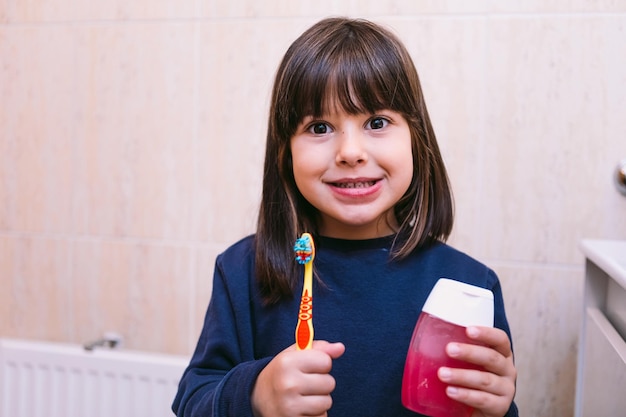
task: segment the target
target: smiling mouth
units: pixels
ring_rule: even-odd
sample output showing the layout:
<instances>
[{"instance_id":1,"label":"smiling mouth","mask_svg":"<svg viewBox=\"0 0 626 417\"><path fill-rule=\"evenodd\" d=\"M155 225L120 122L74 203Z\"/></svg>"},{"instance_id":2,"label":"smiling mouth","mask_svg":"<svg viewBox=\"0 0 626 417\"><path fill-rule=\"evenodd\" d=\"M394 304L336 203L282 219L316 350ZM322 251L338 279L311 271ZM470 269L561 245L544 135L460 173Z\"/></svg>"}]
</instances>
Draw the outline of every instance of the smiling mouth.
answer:
<instances>
[{"instance_id":1,"label":"smiling mouth","mask_svg":"<svg viewBox=\"0 0 626 417\"><path fill-rule=\"evenodd\" d=\"M367 188L372 186L376 184L377 181L360 181L358 182L351 182L333 183L333 185L339 188L350 189L363 188Z\"/></svg>"}]
</instances>

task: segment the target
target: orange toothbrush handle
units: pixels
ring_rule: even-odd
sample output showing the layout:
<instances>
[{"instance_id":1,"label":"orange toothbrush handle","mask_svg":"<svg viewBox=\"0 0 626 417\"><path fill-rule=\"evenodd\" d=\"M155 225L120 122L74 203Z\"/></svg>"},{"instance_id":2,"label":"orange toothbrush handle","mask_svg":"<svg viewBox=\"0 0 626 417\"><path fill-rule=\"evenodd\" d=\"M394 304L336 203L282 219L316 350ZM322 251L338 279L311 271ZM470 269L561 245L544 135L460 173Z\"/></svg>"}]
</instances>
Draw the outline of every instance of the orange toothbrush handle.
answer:
<instances>
[{"instance_id":1,"label":"orange toothbrush handle","mask_svg":"<svg viewBox=\"0 0 626 417\"><path fill-rule=\"evenodd\" d=\"M300 308L295 334L296 342L296 346L298 350L311 349L314 333L312 319L312 298L307 290L302 294Z\"/></svg>"}]
</instances>

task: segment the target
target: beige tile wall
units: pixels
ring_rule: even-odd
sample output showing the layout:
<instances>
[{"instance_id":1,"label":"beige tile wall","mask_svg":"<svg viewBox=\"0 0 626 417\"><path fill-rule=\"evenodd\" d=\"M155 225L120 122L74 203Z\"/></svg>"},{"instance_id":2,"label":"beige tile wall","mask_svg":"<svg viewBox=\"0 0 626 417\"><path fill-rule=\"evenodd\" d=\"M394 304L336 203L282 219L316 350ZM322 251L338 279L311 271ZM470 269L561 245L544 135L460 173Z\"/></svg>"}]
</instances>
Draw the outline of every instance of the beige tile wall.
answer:
<instances>
[{"instance_id":1,"label":"beige tile wall","mask_svg":"<svg viewBox=\"0 0 626 417\"><path fill-rule=\"evenodd\" d=\"M401 0L239 1L30 1L0 0L0 336L82 343L112 329L123 334L128 348L187 354L193 349L210 293L214 258L225 246L253 231L260 190L265 123L272 75L283 52L296 35L322 16L337 14L368 17L392 27L408 45L418 67L433 120L450 172L457 200L457 224L451 243L493 266L502 278L516 348L519 376L517 400L525 416L572 416L583 260L577 245L581 237L626 238L626 200L611 185L611 171L626 152L626 0L426 1Z\"/></svg>"}]
</instances>

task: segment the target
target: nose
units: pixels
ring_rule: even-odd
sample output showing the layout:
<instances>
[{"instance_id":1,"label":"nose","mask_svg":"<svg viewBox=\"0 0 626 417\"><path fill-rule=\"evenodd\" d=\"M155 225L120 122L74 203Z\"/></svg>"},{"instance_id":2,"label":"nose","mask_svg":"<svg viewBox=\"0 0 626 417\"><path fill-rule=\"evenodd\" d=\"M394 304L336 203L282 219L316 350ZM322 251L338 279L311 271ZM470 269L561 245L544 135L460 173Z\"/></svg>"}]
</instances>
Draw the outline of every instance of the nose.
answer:
<instances>
[{"instance_id":1,"label":"nose","mask_svg":"<svg viewBox=\"0 0 626 417\"><path fill-rule=\"evenodd\" d=\"M338 144L336 159L337 164L341 165L354 166L367 162L368 158L365 145L365 139L362 133L357 130L359 129L347 128L341 132Z\"/></svg>"}]
</instances>

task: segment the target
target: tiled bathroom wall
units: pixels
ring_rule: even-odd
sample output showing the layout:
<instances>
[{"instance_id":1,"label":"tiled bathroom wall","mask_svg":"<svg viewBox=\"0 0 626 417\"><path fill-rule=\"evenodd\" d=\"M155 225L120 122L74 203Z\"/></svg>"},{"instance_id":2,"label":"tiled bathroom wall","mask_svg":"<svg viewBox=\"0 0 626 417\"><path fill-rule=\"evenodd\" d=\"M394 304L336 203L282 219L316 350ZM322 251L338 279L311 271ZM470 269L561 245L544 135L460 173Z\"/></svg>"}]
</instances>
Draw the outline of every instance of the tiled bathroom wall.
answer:
<instances>
[{"instance_id":1,"label":"tiled bathroom wall","mask_svg":"<svg viewBox=\"0 0 626 417\"><path fill-rule=\"evenodd\" d=\"M0 0L0 336L82 343L110 330L123 334L127 348L186 354L192 353L210 293L214 256L234 241L253 231L260 192L265 129L272 75L288 44L309 25L328 14L366 17L391 27L408 45L420 73L434 126L447 162L456 198L457 219L451 243L493 267L501 278L513 333L519 374L517 401L524 416L572 416L577 346L584 260L577 246L581 238L626 238L626 199L614 189L610 176L618 161L626 155L626 0L486 0L478 1L450 0L252 1L164 0L106 1L56 0L30 1Z\"/></svg>"}]
</instances>

